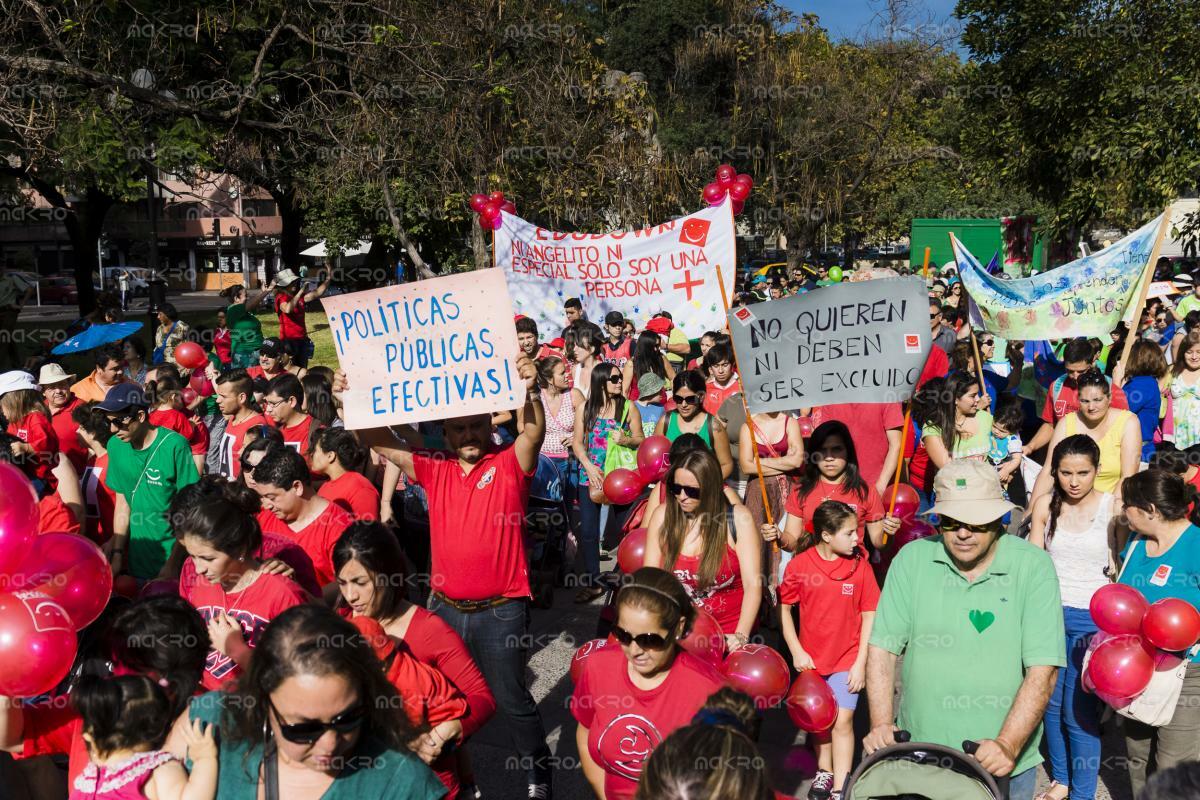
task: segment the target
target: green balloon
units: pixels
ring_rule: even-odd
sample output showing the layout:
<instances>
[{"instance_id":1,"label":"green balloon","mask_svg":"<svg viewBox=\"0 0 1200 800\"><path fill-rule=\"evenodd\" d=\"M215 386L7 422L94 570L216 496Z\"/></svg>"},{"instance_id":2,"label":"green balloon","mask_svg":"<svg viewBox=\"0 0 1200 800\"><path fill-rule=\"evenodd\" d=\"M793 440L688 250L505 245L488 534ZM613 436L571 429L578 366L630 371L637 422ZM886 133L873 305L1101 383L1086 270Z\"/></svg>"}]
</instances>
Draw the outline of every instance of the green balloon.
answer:
<instances>
[{"instance_id":1,"label":"green balloon","mask_svg":"<svg viewBox=\"0 0 1200 800\"><path fill-rule=\"evenodd\" d=\"M843 272L841 266L833 266L827 272L829 279L836 283L837 282L841 282L843 278Z\"/></svg>"}]
</instances>

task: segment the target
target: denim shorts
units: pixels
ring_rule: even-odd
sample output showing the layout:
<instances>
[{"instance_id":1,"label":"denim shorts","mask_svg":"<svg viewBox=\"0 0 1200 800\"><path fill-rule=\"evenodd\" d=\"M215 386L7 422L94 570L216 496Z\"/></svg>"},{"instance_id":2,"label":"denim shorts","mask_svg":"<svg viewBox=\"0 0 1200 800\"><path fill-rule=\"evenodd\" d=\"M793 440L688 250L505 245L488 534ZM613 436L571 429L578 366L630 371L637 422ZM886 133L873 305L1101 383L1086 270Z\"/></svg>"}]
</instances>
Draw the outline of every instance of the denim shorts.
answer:
<instances>
[{"instance_id":1,"label":"denim shorts","mask_svg":"<svg viewBox=\"0 0 1200 800\"><path fill-rule=\"evenodd\" d=\"M858 693L851 692L848 687L849 671L842 671L824 677L834 693L839 708L852 711L856 709L859 697Z\"/></svg>"}]
</instances>

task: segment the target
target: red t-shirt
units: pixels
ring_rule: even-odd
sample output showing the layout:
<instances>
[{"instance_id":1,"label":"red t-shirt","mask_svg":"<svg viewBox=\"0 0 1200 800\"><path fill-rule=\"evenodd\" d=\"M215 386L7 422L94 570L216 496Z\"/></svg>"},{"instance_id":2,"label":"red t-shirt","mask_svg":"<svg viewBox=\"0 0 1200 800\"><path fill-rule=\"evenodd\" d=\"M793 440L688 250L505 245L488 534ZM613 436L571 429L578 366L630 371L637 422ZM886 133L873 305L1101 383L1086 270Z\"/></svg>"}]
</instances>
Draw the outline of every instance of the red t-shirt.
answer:
<instances>
[{"instance_id":1,"label":"red t-shirt","mask_svg":"<svg viewBox=\"0 0 1200 800\"><path fill-rule=\"evenodd\" d=\"M207 428L201 423L197 423L192 420L184 413L174 408L168 408L151 411L148 418L152 425L168 428L178 433L186 439L193 455L205 455L208 449L209 439Z\"/></svg>"},{"instance_id":2,"label":"red t-shirt","mask_svg":"<svg viewBox=\"0 0 1200 800\"><path fill-rule=\"evenodd\" d=\"M711 695L725 683L714 667L683 650L679 651L663 683L648 691L637 688L629 677L628 662L621 648L601 648L594 651L583 663L571 702L571 713L588 731L589 756L605 771L604 794L606 800L625 800L634 796L643 765L653 750L673 731L688 724Z\"/></svg>"},{"instance_id":3,"label":"red t-shirt","mask_svg":"<svg viewBox=\"0 0 1200 800\"><path fill-rule=\"evenodd\" d=\"M35 452L33 456L25 456L20 459L23 471L30 477L39 479L53 490L57 487L57 481L51 472L56 461L59 445L57 436L48 416L40 412L32 412L18 422L9 424L6 432L32 447Z\"/></svg>"},{"instance_id":4,"label":"red t-shirt","mask_svg":"<svg viewBox=\"0 0 1200 800\"><path fill-rule=\"evenodd\" d=\"M84 403L77 397L72 396L68 404L57 412L52 413L51 424L58 441L59 451L69 459L76 470L77 474L82 472L90 457L90 452L77 435L78 424L73 420L72 411Z\"/></svg>"},{"instance_id":5,"label":"red t-shirt","mask_svg":"<svg viewBox=\"0 0 1200 800\"><path fill-rule=\"evenodd\" d=\"M950 365L949 358L945 351L935 345L931 350L921 374L917 382L918 389L931 379L945 376L949 371Z\"/></svg>"},{"instance_id":6,"label":"red t-shirt","mask_svg":"<svg viewBox=\"0 0 1200 800\"><path fill-rule=\"evenodd\" d=\"M81 488L86 512L86 535L96 543L103 544L111 537L113 530L113 519L115 508L115 492L108 487L106 480L108 465L108 454L106 453L86 465L80 475Z\"/></svg>"},{"instance_id":7,"label":"red t-shirt","mask_svg":"<svg viewBox=\"0 0 1200 800\"><path fill-rule=\"evenodd\" d=\"M856 451L859 473L869 485L874 486L880 477L889 447L887 432L892 429L900 430L904 423L904 414L900 403L848 403L823 406L814 408L811 417L814 427L824 422L835 420L844 423L849 430Z\"/></svg>"},{"instance_id":8,"label":"red t-shirt","mask_svg":"<svg viewBox=\"0 0 1200 800\"><path fill-rule=\"evenodd\" d=\"M282 427L271 418L270 423L281 432L286 445L295 449L309 461L309 455L308 447L310 434L315 419L310 415L305 415L302 421L289 427Z\"/></svg>"},{"instance_id":9,"label":"red t-shirt","mask_svg":"<svg viewBox=\"0 0 1200 800\"><path fill-rule=\"evenodd\" d=\"M1055 398L1054 385L1047 392L1040 419L1053 426L1063 417L1080 409L1078 397L1078 389L1070 385L1070 381L1063 381L1061 388ZM1119 409L1128 409L1128 403L1124 392L1121 387L1114 382L1110 382L1111 396L1111 407Z\"/></svg>"},{"instance_id":10,"label":"red t-shirt","mask_svg":"<svg viewBox=\"0 0 1200 800\"><path fill-rule=\"evenodd\" d=\"M740 391L741 385L736 375L731 377L729 385L725 387L721 387L712 380L707 381L703 407L704 411L717 417L722 404Z\"/></svg>"},{"instance_id":11,"label":"red t-shirt","mask_svg":"<svg viewBox=\"0 0 1200 800\"><path fill-rule=\"evenodd\" d=\"M856 493L847 491L842 484L827 483L823 479L801 500L798 488L792 491L788 496L785 507L788 514L801 517L804 521L804 531L812 532L812 516L819 505L826 500L843 502L855 510L858 520L858 531L860 542L864 540L865 524L883 519L884 509L880 496L873 486L868 484L865 500Z\"/></svg>"},{"instance_id":12,"label":"red t-shirt","mask_svg":"<svg viewBox=\"0 0 1200 800\"><path fill-rule=\"evenodd\" d=\"M433 667L443 674L466 698L470 711L469 715L462 720L464 737L469 737L481 728L495 713L496 701L465 643L456 631L437 615L418 606L403 639L418 660Z\"/></svg>"},{"instance_id":13,"label":"red t-shirt","mask_svg":"<svg viewBox=\"0 0 1200 800\"><path fill-rule=\"evenodd\" d=\"M523 598L531 595L524 538L525 514L532 471L523 472L512 444L484 455L466 474L453 454L437 457L413 453L415 481L424 488L428 497L431 556L431 578L433 588L456 600L481 600L500 596Z\"/></svg>"},{"instance_id":14,"label":"red t-shirt","mask_svg":"<svg viewBox=\"0 0 1200 800\"><path fill-rule=\"evenodd\" d=\"M375 521L379 520L380 493L371 482L359 473L348 472L337 479L325 482L318 491L318 495L343 507L361 521Z\"/></svg>"},{"instance_id":15,"label":"red t-shirt","mask_svg":"<svg viewBox=\"0 0 1200 800\"><path fill-rule=\"evenodd\" d=\"M232 344L231 334L231 330L227 328L214 329L213 336L213 347L218 359L222 365L229 365L232 360L231 348Z\"/></svg>"},{"instance_id":16,"label":"red t-shirt","mask_svg":"<svg viewBox=\"0 0 1200 800\"><path fill-rule=\"evenodd\" d=\"M65 504L60 495L55 492L49 492L39 502L39 533L57 532L77 534L81 532L81 526L80 522Z\"/></svg>"},{"instance_id":17,"label":"red t-shirt","mask_svg":"<svg viewBox=\"0 0 1200 800\"><path fill-rule=\"evenodd\" d=\"M311 559L318 583L323 587L336 579L332 561L332 550L338 539L347 527L354 522L353 517L338 504L327 502L326 508L308 525L297 531L264 507L259 513L258 519L263 532L287 537L300 546Z\"/></svg>"},{"instance_id":18,"label":"red t-shirt","mask_svg":"<svg viewBox=\"0 0 1200 800\"><path fill-rule=\"evenodd\" d=\"M294 571L290 579L296 583L313 597L321 597L321 587L317 580L311 559L303 549L288 537L276 534L263 532L261 546L252 555L260 561L276 559L285 563ZM192 585L199 580L191 559L187 558L183 562L179 580L180 596L187 597Z\"/></svg>"},{"instance_id":19,"label":"red t-shirt","mask_svg":"<svg viewBox=\"0 0 1200 800\"><path fill-rule=\"evenodd\" d=\"M294 299L294 304L291 312L286 314L282 311L282 307L287 298L278 292L275 296L275 310L279 318L279 338L284 340L293 339L303 339L306 335L305 304L303 295L297 295Z\"/></svg>"},{"instance_id":20,"label":"red t-shirt","mask_svg":"<svg viewBox=\"0 0 1200 800\"><path fill-rule=\"evenodd\" d=\"M605 362L611 363L621 368L630 360L631 356L632 341L628 336L623 336L617 345L613 346L607 339L603 342L601 352L601 360Z\"/></svg>"},{"instance_id":21,"label":"red t-shirt","mask_svg":"<svg viewBox=\"0 0 1200 800\"><path fill-rule=\"evenodd\" d=\"M304 590L289 578L272 574L261 574L250 586L239 592L229 592L203 578L192 582L184 598L195 607L207 625L222 609L240 624L246 645L254 648L262 632L270 621L288 608L308 602L310 598ZM209 650L201 683L206 690L216 690L239 676L242 671L233 660L215 649Z\"/></svg>"},{"instance_id":22,"label":"red t-shirt","mask_svg":"<svg viewBox=\"0 0 1200 800\"><path fill-rule=\"evenodd\" d=\"M787 564L779 589L779 599L782 604L799 606L800 614L799 638L802 647L812 658L817 672L823 676L849 670L857 658L860 645L862 614L876 610L880 591L866 553L860 546L855 558L837 558L833 561L824 560L814 546L795 555Z\"/></svg>"},{"instance_id":23,"label":"red t-shirt","mask_svg":"<svg viewBox=\"0 0 1200 800\"><path fill-rule=\"evenodd\" d=\"M73 785L75 779L90 762L86 744L82 737L83 729L82 719L63 696L52 705L25 706L21 710L23 724L21 752L12 754L16 760L46 755L68 755L68 785Z\"/></svg>"},{"instance_id":24,"label":"red t-shirt","mask_svg":"<svg viewBox=\"0 0 1200 800\"><path fill-rule=\"evenodd\" d=\"M269 424L266 417L261 414L254 414L237 426L228 423L223 433L220 447L218 473L231 480L236 480L240 475L240 455L247 430L258 425Z\"/></svg>"}]
</instances>

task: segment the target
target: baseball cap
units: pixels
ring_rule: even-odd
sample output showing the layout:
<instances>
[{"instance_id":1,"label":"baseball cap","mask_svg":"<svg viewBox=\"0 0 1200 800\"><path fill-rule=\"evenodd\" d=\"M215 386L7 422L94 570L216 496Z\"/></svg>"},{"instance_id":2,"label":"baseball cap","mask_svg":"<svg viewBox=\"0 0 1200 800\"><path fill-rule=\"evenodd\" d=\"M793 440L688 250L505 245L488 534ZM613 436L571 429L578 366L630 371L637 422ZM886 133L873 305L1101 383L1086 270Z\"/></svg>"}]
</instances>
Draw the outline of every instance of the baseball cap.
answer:
<instances>
[{"instance_id":1,"label":"baseball cap","mask_svg":"<svg viewBox=\"0 0 1200 800\"><path fill-rule=\"evenodd\" d=\"M261 353L273 358L277 358L284 353L283 343L278 338L272 337L268 337L263 339L259 349Z\"/></svg>"},{"instance_id":2,"label":"baseball cap","mask_svg":"<svg viewBox=\"0 0 1200 800\"><path fill-rule=\"evenodd\" d=\"M673 327L672 321L664 317L655 317L648 321L645 329L656 334L663 335L668 335Z\"/></svg>"},{"instance_id":3,"label":"baseball cap","mask_svg":"<svg viewBox=\"0 0 1200 800\"><path fill-rule=\"evenodd\" d=\"M934 479L933 488L936 504L924 514L935 514L971 525L980 525L996 521L1017 506L1006 499L996 469L984 461L963 459L954 459L938 471Z\"/></svg>"},{"instance_id":4,"label":"baseball cap","mask_svg":"<svg viewBox=\"0 0 1200 800\"><path fill-rule=\"evenodd\" d=\"M106 412L120 412L132 408L147 408L149 403L144 392L140 386L131 382L122 382L110 388L104 399L95 406L98 410Z\"/></svg>"},{"instance_id":5,"label":"baseball cap","mask_svg":"<svg viewBox=\"0 0 1200 800\"><path fill-rule=\"evenodd\" d=\"M18 370L14 370L0 374L0 396L11 392L30 389L37 391L39 388L32 374Z\"/></svg>"}]
</instances>

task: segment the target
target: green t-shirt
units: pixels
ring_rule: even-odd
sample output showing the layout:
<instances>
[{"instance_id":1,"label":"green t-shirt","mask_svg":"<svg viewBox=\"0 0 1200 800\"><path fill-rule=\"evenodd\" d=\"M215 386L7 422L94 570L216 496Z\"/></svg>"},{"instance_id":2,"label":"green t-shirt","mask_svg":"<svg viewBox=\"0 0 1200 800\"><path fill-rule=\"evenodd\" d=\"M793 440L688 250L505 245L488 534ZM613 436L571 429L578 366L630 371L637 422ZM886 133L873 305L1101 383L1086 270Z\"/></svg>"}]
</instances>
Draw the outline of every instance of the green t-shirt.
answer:
<instances>
[{"instance_id":1,"label":"green t-shirt","mask_svg":"<svg viewBox=\"0 0 1200 800\"><path fill-rule=\"evenodd\" d=\"M321 800L433 800L445 796L447 790L433 772L412 753L389 750L375 738L363 738L351 756L346 759L347 765L322 796ZM219 737L219 774L216 800L257 800L258 778L262 763L262 746L233 741L228 737ZM192 699L189 708L189 718L221 726L225 692L214 691Z\"/></svg>"},{"instance_id":2,"label":"green t-shirt","mask_svg":"<svg viewBox=\"0 0 1200 800\"><path fill-rule=\"evenodd\" d=\"M989 452L991 443L990 438L993 422L993 417L991 413L986 411L977 411L975 418L977 423L976 431L971 437L967 438L960 436L956 438L951 458L966 458L984 456ZM922 428L922 438L931 435L941 436L942 432L939 427L932 425L927 425Z\"/></svg>"},{"instance_id":3,"label":"green t-shirt","mask_svg":"<svg viewBox=\"0 0 1200 800\"><path fill-rule=\"evenodd\" d=\"M238 353L252 353L261 347L263 336L260 322L255 315L247 311L244 303L237 303L229 306L225 309L227 325L231 333L231 351Z\"/></svg>"},{"instance_id":4,"label":"green t-shirt","mask_svg":"<svg viewBox=\"0 0 1200 800\"><path fill-rule=\"evenodd\" d=\"M140 451L114 436L108 443L109 465L107 479L110 490L123 494L130 507L129 569L136 578L147 579L155 577L163 567L173 547L174 539L168 516L170 503L179 490L198 481L199 477L187 440L178 433L156 426L154 440Z\"/></svg>"},{"instance_id":5,"label":"green t-shirt","mask_svg":"<svg viewBox=\"0 0 1200 800\"><path fill-rule=\"evenodd\" d=\"M1178 319L1183 320L1190 311L1200 309L1200 298L1193 292L1180 300L1175 306L1175 314Z\"/></svg>"},{"instance_id":6,"label":"green t-shirt","mask_svg":"<svg viewBox=\"0 0 1200 800\"><path fill-rule=\"evenodd\" d=\"M1048 553L1013 535L1001 534L993 561L982 575L969 583L950 559L939 535L910 543L898 553L888 572L868 643L903 657L901 695L896 725L912 733L913 741L930 742L960 749L964 740L990 739L998 735L1028 668L1036 666L1064 667L1066 663L1065 636L1058 578ZM1013 774L1018 774L1042 762L1039 747L1042 731L1040 725L1019 755Z\"/></svg>"}]
</instances>

